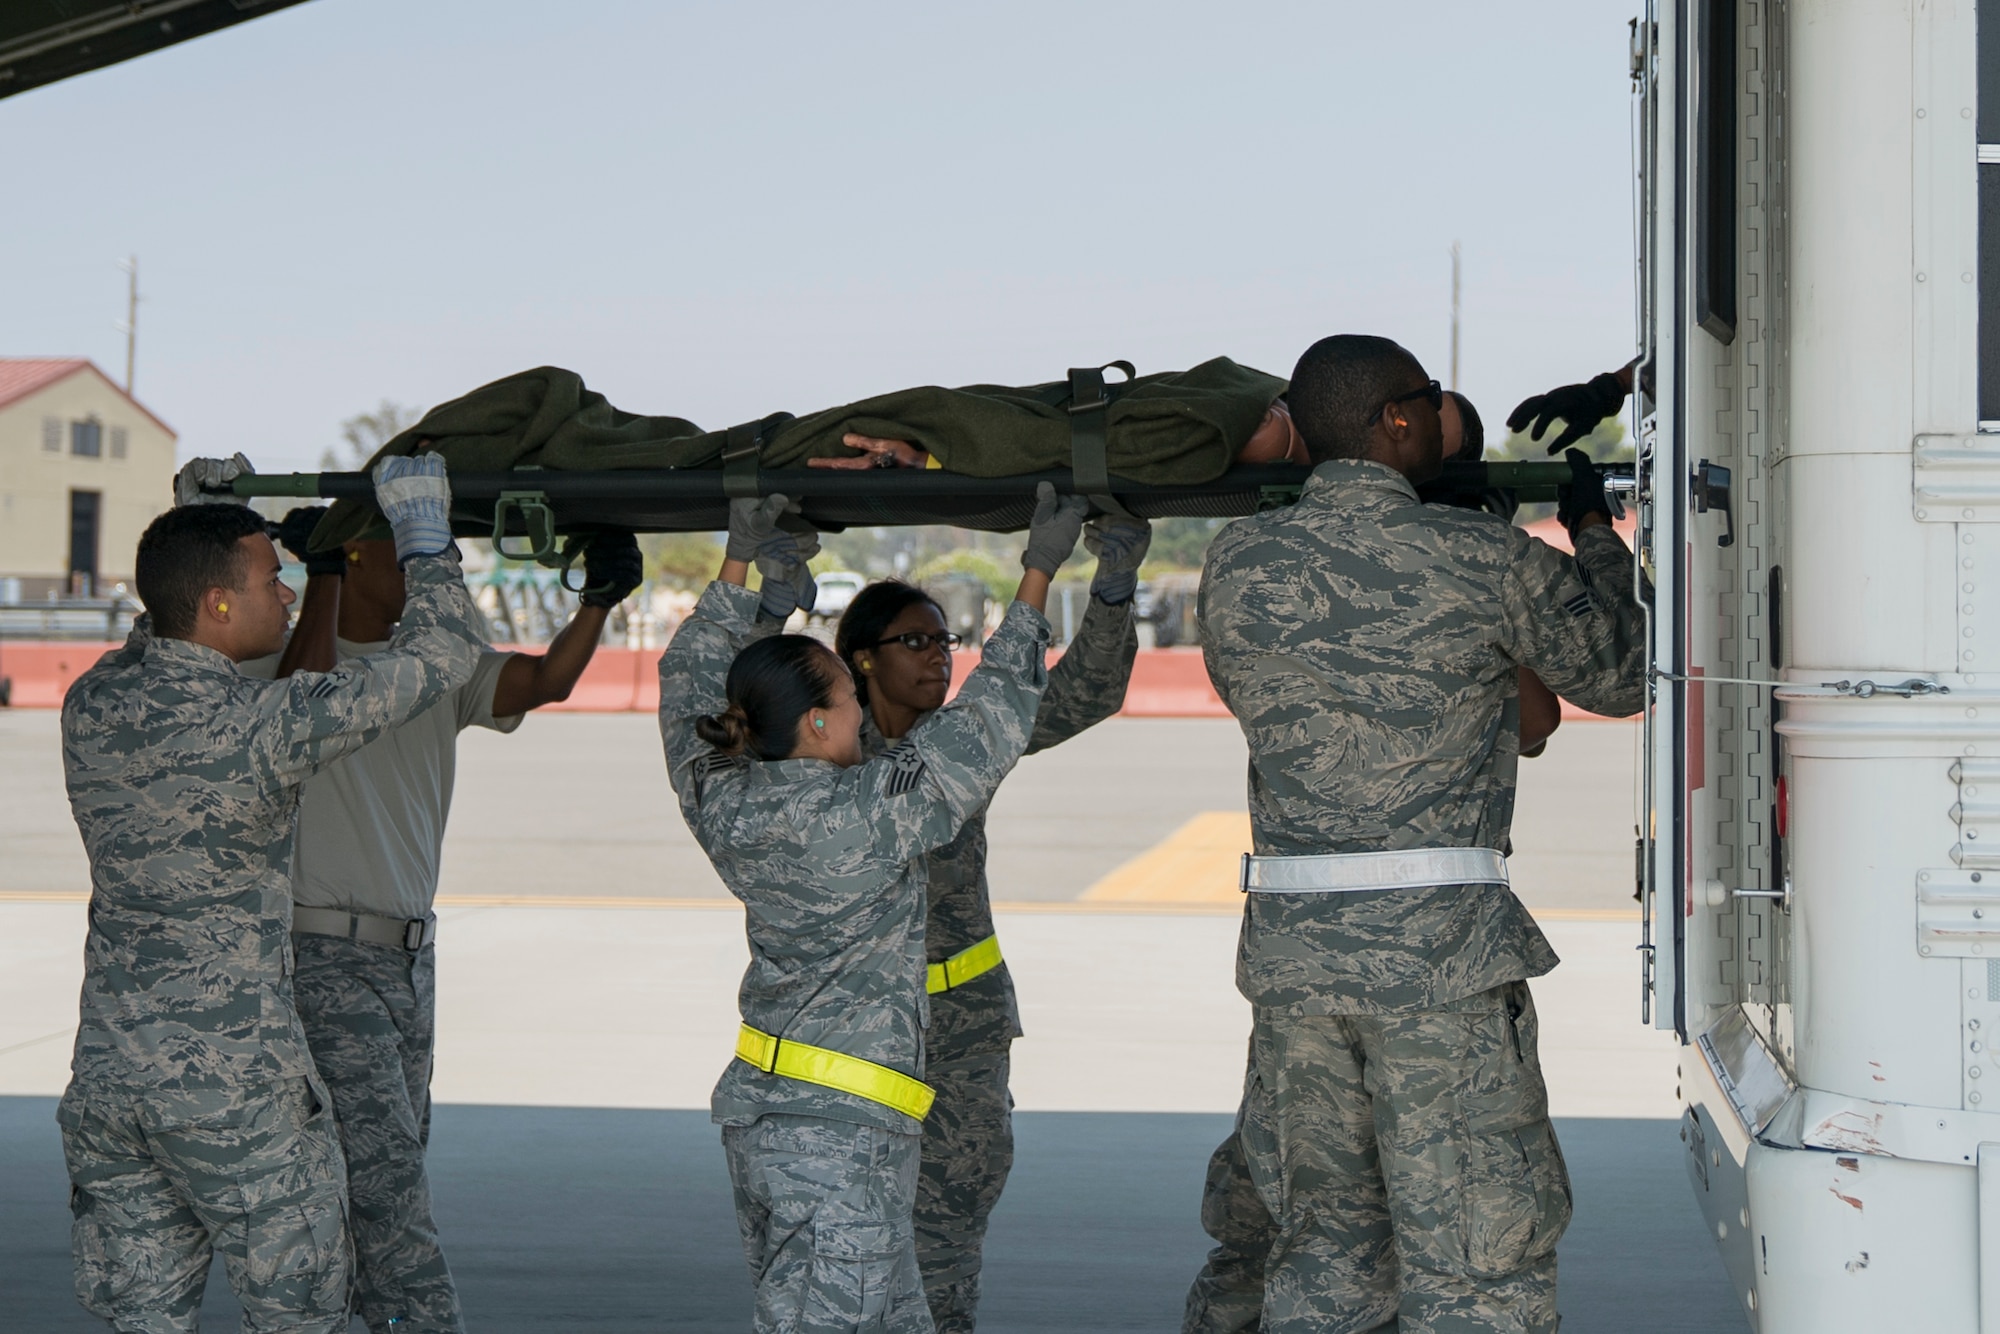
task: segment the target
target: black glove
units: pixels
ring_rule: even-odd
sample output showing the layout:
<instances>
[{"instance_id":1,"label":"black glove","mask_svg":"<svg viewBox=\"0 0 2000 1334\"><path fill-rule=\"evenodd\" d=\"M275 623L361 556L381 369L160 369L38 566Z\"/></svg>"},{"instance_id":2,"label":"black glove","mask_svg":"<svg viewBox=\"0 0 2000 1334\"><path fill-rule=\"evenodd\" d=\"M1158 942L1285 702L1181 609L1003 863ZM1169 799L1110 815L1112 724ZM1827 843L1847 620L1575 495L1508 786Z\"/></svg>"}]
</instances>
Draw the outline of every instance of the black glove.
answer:
<instances>
[{"instance_id":1,"label":"black glove","mask_svg":"<svg viewBox=\"0 0 2000 1334\"><path fill-rule=\"evenodd\" d=\"M1571 470L1571 480L1557 488L1557 516L1575 543L1581 519L1591 514L1602 514L1608 522L1618 513L1606 495L1603 470L1578 449L1569 449L1565 456Z\"/></svg>"},{"instance_id":2,"label":"black glove","mask_svg":"<svg viewBox=\"0 0 2000 1334\"><path fill-rule=\"evenodd\" d=\"M583 606L611 608L622 602L644 581L643 557L634 535L626 530L606 530L591 536L583 548L584 584L579 600Z\"/></svg>"},{"instance_id":3,"label":"black glove","mask_svg":"<svg viewBox=\"0 0 2000 1334\"><path fill-rule=\"evenodd\" d=\"M1529 438L1538 443L1554 421L1562 420L1566 427L1546 448L1552 457L1591 434L1601 421L1621 410L1627 395L1616 374L1607 372L1596 376L1587 383L1567 385L1527 399L1517 406L1506 421L1510 431L1521 432L1532 422Z\"/></svg>"},{"instance_id":4,"label":"black glove","mask_svg":"<svg viewBox=\"0 0 2000 1334\"><path fill-rule=\"evenodd\" d=\"M293 556L303 564L309 577L319 575L343 576L347 562L345 552L339 547L316 552L309 548L310 537L329 507L321 506L293 507L278 524L267 525L267 532Z\"/></svg>"}]
</instances>

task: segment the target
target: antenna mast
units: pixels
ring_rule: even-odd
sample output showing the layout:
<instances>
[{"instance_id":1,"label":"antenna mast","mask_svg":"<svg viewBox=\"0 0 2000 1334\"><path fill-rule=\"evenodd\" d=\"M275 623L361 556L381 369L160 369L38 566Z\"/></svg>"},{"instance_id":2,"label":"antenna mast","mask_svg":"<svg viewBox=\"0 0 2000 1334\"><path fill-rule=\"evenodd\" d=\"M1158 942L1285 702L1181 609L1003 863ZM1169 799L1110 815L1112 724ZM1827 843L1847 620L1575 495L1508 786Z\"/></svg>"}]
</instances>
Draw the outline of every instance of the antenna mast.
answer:
<instances>
[{"instance_id":1,"label":"antenna mast","mask_svg":"<svg viewBox=\"0 0 2000 1334\"><path fill-rule=\"evenodd\" d=\"M1454 392L1458 390L1460 374L1461 252L1459 241L1454 241L1451 247L1451 322L1450 330L1449 387Z\"/></svg>"},{"instance_id":2,"label":"antenna mast","mask_svg":"<svg viewBox=\"0 0 2000 1334\"><path fill-rule=\"evenodd\" d=\"M140 300L138 286L138 262L136 256L128 256L116 265L128 275L128 306L126 318L122 321L115 322L115 327L126 334L126 351L124 385L125 392L129 395L133 393L135 359L137 306Z\"/></svg>"}]
</instances>

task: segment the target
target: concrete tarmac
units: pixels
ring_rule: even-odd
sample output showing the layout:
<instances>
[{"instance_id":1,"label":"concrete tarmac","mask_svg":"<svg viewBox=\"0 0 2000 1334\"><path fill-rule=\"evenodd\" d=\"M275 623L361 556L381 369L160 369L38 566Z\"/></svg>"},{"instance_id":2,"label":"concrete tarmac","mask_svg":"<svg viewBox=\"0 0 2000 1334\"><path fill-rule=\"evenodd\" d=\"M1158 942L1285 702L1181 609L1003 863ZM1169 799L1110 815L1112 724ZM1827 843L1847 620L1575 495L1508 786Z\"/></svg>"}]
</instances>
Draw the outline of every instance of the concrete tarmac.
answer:
<instances>
[{"instance_id":1,"label":"concrete tarmac","mask_svg":"<svg viewBox=\"0 0 2000 1334\"><path fill-rule=\"evenodd\" d=\"M711 907L450 907L439 913L438 1036L434 1094L442 1102L649 1109L704 1109L715 1078L731 1058L737 1023L735 992L747 959L739 909L721 902ZM1223 915L1034 905L998 913L998 928L1020 993L1026 1038L1014 1045L1014 1093L1023 1110L1100 1112L1229 1112L1238 1103L1251 1013L1231 983L1237 922ZM1548 920L1543 927L1565 963L1533 984L1542 1030L1542 1059L1555 1115L1671 1119L1679 1114L1672 1035L1640 1026L1631 927L1615 922ZM85 904L0 902L0 1095L56 1095L66 1083L81 971Z\"/></svg>"},{"instance_id":2,"label":"concrete tarmac","mask_svg":"<svg viewBox=\"0 0 2000 1334\"><path fill-rule=\"evenodd\" d=\"M740 915L677 818L649 717L560 714L532 719L516 737L466 734L440 906L440 1018L433 1159L441 1219L476 1331L742 1328L748 1293L706 1095L729 1056L743 951ZM1116 720L1023 764L996 800L990 826L1000 934L1021 990L1028 1037L1016 1046L1020 1160L991 1239L985 1331L1170 1329L1206 1243L1194 1221L1202 1168L1237 1102L1249 1015L1230 978L1240 900L1228 886L1194 902L1084 901L1083 894L1201 817L1243 811L1243 747L1233 722ZM1694 1332L1743 1328L1681 1170L1674 1041L1637 1023L1636 918L1630 909L1632 727L1570 723L1523 773L1513 873L1565 963L1533 986L1543 1021L1543 1061L1577 1186L1578 1216L1562 1246L1566 1329ZM54 713L0 713L0 1330L91 1329L68 1295L65 1187L51 1109L66 1077L80 978L88 872L62 793ZM218 1275L209 1330L237 1328Z\"/></svg>"},{"instance_id":3,"label":"concrete tarmac","mask_svg":"<svg viewBox=\"0 0 2000 1334\"><path fill-rule=\"evenodd\" d=\"M639 714L557 714L531 717L511 737L477 729L464 734L440 887L441 896L724 897L728 896L680 819L667 784L654 719ZM1204 812L1243 812L1247 753L1234 720L1116 718L1055 749L1024 758L993 803L989 823L993 895L999 901L1070 901ZM1522 763L1511 866L1517 891L1532 908L1629 910L1632 890L1637 728L1632 723L1570 722L1555 734L1544 757ZM0 711L0 894L87 890L87 867L63 794L57 721L54 711Z\"/></svg>"}]
</instances>

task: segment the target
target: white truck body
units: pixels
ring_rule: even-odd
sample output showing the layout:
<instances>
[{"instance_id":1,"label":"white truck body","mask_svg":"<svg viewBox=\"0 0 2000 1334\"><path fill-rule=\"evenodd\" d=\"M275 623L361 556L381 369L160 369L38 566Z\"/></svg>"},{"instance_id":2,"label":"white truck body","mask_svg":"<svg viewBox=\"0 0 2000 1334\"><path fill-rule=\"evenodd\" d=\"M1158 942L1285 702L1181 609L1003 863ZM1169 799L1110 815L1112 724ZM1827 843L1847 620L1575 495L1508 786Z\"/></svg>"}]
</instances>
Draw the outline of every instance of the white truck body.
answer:
<instances>
[{"instance_id":1,"label":"white truck body","mask_svg":"<svg viewBox=\"0 0 2000 1334\"><path fill-rule=\"evenodd\" d=\"M1657 377L1640 424L1643 556L1653 581L1655 700L1648 712L1640 865L1648 929L1648 1017L1679 1032L1689 1174L1750 1325L1764 1334L1907 1330L2000 1334L2000 1017L2000 366L2000 313L1982 358L1980 312L2000 309L2000 0L1983 60L1972 0L1654 0L1633 33L1639 169L1641 347Z\"/></svg>"}]
</instances>

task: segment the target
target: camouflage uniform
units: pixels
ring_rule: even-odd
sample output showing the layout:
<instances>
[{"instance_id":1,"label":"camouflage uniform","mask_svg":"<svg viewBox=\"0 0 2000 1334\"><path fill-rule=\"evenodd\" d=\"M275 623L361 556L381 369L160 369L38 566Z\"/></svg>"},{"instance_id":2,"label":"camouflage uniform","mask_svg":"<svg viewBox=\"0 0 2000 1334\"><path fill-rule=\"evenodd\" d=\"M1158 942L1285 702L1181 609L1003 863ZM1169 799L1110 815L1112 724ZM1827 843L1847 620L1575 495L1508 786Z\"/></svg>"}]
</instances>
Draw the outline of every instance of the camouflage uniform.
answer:
<instances>
[{"instance_id":1,"label":"camouflage uniform","mask_svg":"<svg viewBox=\"0 0 2000 1334\"><path fill-rule=\"evenodd\" d=\"M91 864L93 889L73 1077L58 1112L71 1180L78 1297L120 1331L193 1331L212 1249L221 1252L250 1330L344 1331L352 1257L345 1231L345 1178L326 1093L318 1082L293 1000L289 869L298 788L312 773L428 707L469 676L480 647L480 622L453 558L422 558L409 563L410 609L389 654L277 683L248 679L221 653L184 640L150 640L144 631L74 682L63 707L64 761L71 804Z\"/></svg>"},{"instance_id":2,"label":"camouflage uniform","mask_svg":"<svg viewBox=\"0 0 2000 1334\"><path fill-rule=\"evenodd\" d=\"M1205 1176L1200 1212L1202 1228L1215 1243L1188 1294L1181 1334L1256 1334L1262 1323L1266 1260L1277 1240L1277 1228L1251 1176L1242 1138L1248 1100L1247 1091L1230 1134L1211 1155Z\"/></svg>"},{"instance_id":3,"label":"camouflage uniform","mask_svg":"<svg viewBox=\"0 0 2000 1334\"><path fill-rule=\"evenodd\" d=\"M995 969L932 996L925 1077L938 1096L923 1124L923 1147L914 1223L926 1297L940 1334L966 1334L974 1328L983 1240L991 1212L1001 1194L1014 1157L1008 1078L1010 1043L1022 1033L1014 986L1004 960ZM1138 643L1129 603L1113 606L1092 598L1074 640L1051 670L1027 753L1052 747L1112 715L1121 707ZM927 857L928 903L925 936L927 960L936 964L995 934L985 869L988 847L983 806L954 839ZM871 758L889 747L870 717L863 720L863 752Z\"/></svg>"},{"instance_id":4,"label":"camouflage uniform","mask_svg":"<svg viewBox=\"0 0 2000 1334\"><path fill-rule=\"evenodd\" d=\"M356 1310L375 1334L463 1334L463 1316L433 1214L425 1162L430 1118L430 1082L435 1032L435 943L413 950L294 927L295 998L316 1068L328 1089L347 1167ZM293 876L294 909L332 909L344 930L352 913L404 922L432 919L442 845L455 774L456 738L466 726L513 732L521 716L496 718L491 709L501 673L512 654L482 652L471 679L419 717L386 733L313 777L301 790ZM336 640L342 662L379 653L386 645ZM269 678L280 663L276 656L241 664L244 674Z\"/></svg>"},{"instance_id":5,"label":"camouflage uniform","mask_svg":"<svg viewBox=\"0 0 2000 1334\"><path fill-rule=\"evenodd\" d=\"M724 677L738 650L767 627L754 626L758 595L720 582L710 586L661 659L661 726L669 774L691 828L728 886L744 903L751 960L738 997L744 1023L768 1035L836 1051L921 1079L927 1025L924 854L949 842L984 805L1025 748L1046 680L1047 621L1025 604L1014 603L958 697L884 754L850 769L804 758L767 762L719 756L697 739L694 718L722 709ZM920 1155L920 1121L875 1100L774 1074L738 1059L725 1070L712 1097L712 1116L722 1127L746 1254L756 1288L756 1329L793 1332L868 1329L920 1334L933 1328L919 1279L911 1224Z\"/></svg>"},{"instance_id":6,"label":"camouflage uniform","mask_svg":"<svg viewBox=\"0 0 2000 1334\"><path fill-rule=\"evenodd\" d=\"M373 1334L462 1334L465 1325L434 1220L425 1161L431 1110L429 1089L435 1031L435 946L415 952L322 934L300 933L293 937L297 960L296 997L316 1068L330 1091L338 1134L347 1163L350 1223L355 1252L355 1307Z\"/></svg>"},{"instance_id":7,"label":"camouflage uniform","mask_svg":"<svg viewBox=\"0 0 2000 1334\"><path fill-rule=\"evenodd\" d=\"M1568 1183L1548 1118L1525 979L1547 972L1558 960L1520 902L1502 885L1446 885L1380 893L1249 895L1236 980L1255 1017L1241 1125L1242 1172L1222 1149L1212 1167L1209 1221L1242 1223L1246 1174L1277 1229L1263 1266L1263 1330L1552 1330L1555 1325L1555 1244L1569 1217ZM1607 527L1581 532L1573 560L1490 515L1419 503L1406 480L1382 464L1346 459L1319 465L1296 506L1233 523L1210 546L1199 604L1205 656L1216 689L1240 721L1250 747L1249 800L1256 852L1275 856L1459 847L1507 849L1518 754L1517 668L1530 667L1557 693L1601 714L1628 715L1644 704L1643 618L1633 597L1631 554ZM1246 1285L1242 1250L1227 1247L1190 1293L1189 1328L1230 1328L1227 1294Z\"/></svg>"}]
</instances>

